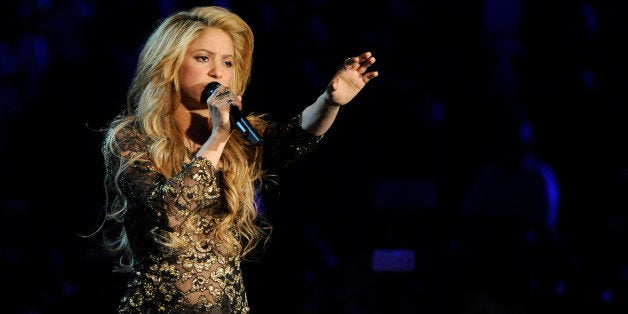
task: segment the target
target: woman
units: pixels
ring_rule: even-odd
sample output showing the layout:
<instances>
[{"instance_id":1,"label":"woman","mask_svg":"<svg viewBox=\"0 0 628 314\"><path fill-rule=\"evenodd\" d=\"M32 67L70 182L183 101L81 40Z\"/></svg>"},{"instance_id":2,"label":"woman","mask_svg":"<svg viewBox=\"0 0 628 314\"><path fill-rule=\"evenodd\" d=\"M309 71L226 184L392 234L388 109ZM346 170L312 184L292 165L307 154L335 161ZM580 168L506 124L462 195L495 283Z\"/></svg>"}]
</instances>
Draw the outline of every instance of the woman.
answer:
<instances>
[{"instance_id":1,"label":"woman","mask_svg":"<svg viewBox=\"0 0 628 314\"><path fill-rule=\"evenodd\" d=\"M176 13L162 21L146 42L140 54L136 71L128 92L128 108L110 123L102 147L105 160L108 218L113 224L106 234L115 231L114 237L105 237L108 248L120 255L118 270L131 271L131 277L119 307L119 312L175 312L248 313L249 309L240 264L241 259L269 236L270 226L258 212L256 196L266 179L278 168L313 150L334 121L341 106L351 101L378 72L366 70L376 61L369 51L347 59L332 78L324 93L298 115L284 124L269 121L262 114L251 114L246 118L263 139L263 145L252 145L238 132L232 131L229 111L241 109L242 96L250 80L253 46L252 29L237 15L225 8L210 5ZM210 82L218 82L220 87L202 103L201 94Z\"/></svg>"}]
</instances>

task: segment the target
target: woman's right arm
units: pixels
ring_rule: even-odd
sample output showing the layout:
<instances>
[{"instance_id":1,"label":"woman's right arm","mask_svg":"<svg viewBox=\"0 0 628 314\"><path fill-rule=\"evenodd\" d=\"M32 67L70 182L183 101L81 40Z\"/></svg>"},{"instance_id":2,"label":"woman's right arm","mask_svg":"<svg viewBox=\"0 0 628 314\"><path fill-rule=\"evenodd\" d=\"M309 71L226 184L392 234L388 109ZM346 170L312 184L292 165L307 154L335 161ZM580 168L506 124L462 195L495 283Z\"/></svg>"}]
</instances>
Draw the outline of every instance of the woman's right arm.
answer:
<instances>
[{"instance_id":1,"label":"woman's right arm","mask_svg":"<svg viewBox=\"0 0 628 314\"><path fill-rule=\"evenodd\" d=\"M156 218L167 219L167 225L171 227L178 226L189 214L196 209L214 205L219 199L219 187L215 168L210 161L202 157L194 157L192 161L184 166L178 174L169 179L159 173L150 160L145 158L146 144L137 137L128 133L119 140L121 163L112 164L108 165L109 169L113 169L119 165L128 161L129 165L122 172L117 180L118 185L132 206L146 210L145 218L150 220Z\"/></svg>"}]
</instances>

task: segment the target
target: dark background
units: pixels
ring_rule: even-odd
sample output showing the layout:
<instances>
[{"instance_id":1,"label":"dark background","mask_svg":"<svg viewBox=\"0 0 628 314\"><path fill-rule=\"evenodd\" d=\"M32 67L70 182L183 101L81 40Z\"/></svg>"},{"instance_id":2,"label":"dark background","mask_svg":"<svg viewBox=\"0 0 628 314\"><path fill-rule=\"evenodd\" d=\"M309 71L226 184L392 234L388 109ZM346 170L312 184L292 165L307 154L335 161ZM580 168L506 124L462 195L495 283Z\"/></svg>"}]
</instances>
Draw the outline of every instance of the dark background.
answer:
<instances>
[{"instance_id":1,"label":"dark background","mask_svg":"<svg viewBox=\"0 0 628 314\"><path fill-rule=\"evenodd\" d=\"M269 112L277 121L287 118L315 100L343 59L368 50L376 55L379 74L349 106L344 107L320 148L282 173L280 193L266 195L265 211L276 226L271 244L244 264L250 304L254 313L423 313L624 313L628 312L627 206L627 72L628 2L567 0L287 1L53 1L16 0L2 2L0 49L0 210L0 266L5 313L110 313L123 292L125 277L111 272L112 260L100 252L97 241L79 237L99 226L103 201L101 135L97 130L122 109L140 46L161 17L197 5L220 4L231 8L249 22L256 36L252 82L243 99L248 111ZM377 270L380 262L393 267L387 271ZM391 253L380 259L376 253L384 249Z\"/></svg>"}]
</instances>

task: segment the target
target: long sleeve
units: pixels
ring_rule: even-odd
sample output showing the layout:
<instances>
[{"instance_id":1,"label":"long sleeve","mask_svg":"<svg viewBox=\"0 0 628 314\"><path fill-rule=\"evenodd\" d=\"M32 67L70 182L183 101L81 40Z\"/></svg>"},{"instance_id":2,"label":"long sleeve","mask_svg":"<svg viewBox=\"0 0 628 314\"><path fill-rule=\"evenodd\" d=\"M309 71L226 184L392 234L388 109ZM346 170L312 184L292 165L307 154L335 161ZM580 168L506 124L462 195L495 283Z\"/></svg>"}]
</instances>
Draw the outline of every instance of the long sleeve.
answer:
<instances>
[{"instance_id":1,"label":"long sleeve","mask_svg":"<svg viewBox=\"0 0 628 314\"><path fill-rule=\"evenodd\" d=\"M190 311L204 312L209 310L228 313L248 313L248 305L238 256L226 256L222 254L221 244L213 240L209 233L221 218L221 203L220 172L213 168L209 161L201 157L195 157L174 177L167 179L157 171L152 162L144 156L148 148L147 143L134 129L126 128L118 134L119 159L109 158L108 171L112 172L120 162L133 162L121 174L118 179L121 192L128 198L128 207L124 223L137 264L136 270L128 284L126 293L121 302L120 313L150 312L164 306L185 312ZM165 232L172 232L189 245L184 245L179 249L174 249L160 243L160 236ZM187 218L193 227L185 229L179 227Z\"/></svg>"},{"instance_id":2,"label":"long sleeve","mask_svg":"<svg viewBox=\"0 0 628 314\"><path fill-rule=\"evenodd\" d=\"M128 164L116 179L122 195L126 196L127 206L124 225L136 263L135 272L131 277L120 306L120 313L150 312L163 307L176 309L181 312L248 313L249 309L238 255L225 255L225 244L211 236L217 225L223 218L225 211L222 196L222 172L214 168L210 161L202 157L193 157L190 162L182 165L181 171L169 179L162 175L148 156L149 141L130 125L116 133L116 152L106 158L106 168L111 177L122 164ZM270 124L264 134L263 167L273 169L284 167L317 147L322 137L311 135L301 128L298 116L284 124ZM175 235L184 244L175 249L163 243L167 234Z\"/></svg>"},{"instance_id":3,"label":"long sleeve","mask_svg":"<svg viewBox=\"0 0 628 314\"><path fill-rule=\"evenodd\" d=\"M275 170L286 167L303 156L317 149L324 135L315 136L305 131L301 126L301 114L294 117L284 124L272 123L264 137L264 152L263 159L265 168L271 170Z\"/></svg>"}]
</instances>

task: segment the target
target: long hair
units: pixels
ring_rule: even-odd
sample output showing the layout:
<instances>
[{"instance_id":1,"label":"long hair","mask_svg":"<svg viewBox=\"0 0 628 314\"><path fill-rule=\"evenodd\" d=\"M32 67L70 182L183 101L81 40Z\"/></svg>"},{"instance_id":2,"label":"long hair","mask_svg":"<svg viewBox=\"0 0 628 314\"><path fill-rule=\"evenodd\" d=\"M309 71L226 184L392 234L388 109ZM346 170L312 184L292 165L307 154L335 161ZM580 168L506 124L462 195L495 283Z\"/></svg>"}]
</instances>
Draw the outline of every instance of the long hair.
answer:
<instances>
[{"instance_id":1,"label":"long hair","mask_svg":"<svg viewBox=\"0 0 628 314\"><path fill-rule=\"evenodd\" d=\"M108 250L122 253L118 264L123 268L132 269L134 261L123 224L127 209L127 200L117 184L119 175L138 158L151 162L156 169L168 179L180 172L187 155L180 129L172 117L181 97L178 80L178 73L188 46L207 28L218 28L229 34L234 46L234 76L229 87L235 94L243 95L250 81L254 43L253 31L242 18L225 8L216 6L207 6L178 12L163 20L148 38L139 56L138 63L128 91L126 109L109 124L102 149L107 163L108 156L115 156L122 161L116 171L107 171L105 178L106 189L112 193L113 199L106 195L107 219L116 223L117 237L105 240ZM223 165L223 188L226 211L210 235L215 240L219 240L227 251L222 254L244 256L253 250L260 241L267 238L270 227L259 213L256 196L259 191L264 173L261 167L261 149L248 144L244 138L234 133L227 142L221 158ZM121 156L116 146L116 135L132 123L149 142L148 152L143 156ZM157 236L161 243L176 249L187 244L174 233L161 230ZM262 115L252 113L248 118L255 128L262 132L267 127ZM192 213L183 225L184 230L193 226L200 213Z\"/></svg>"}]
</instances>

